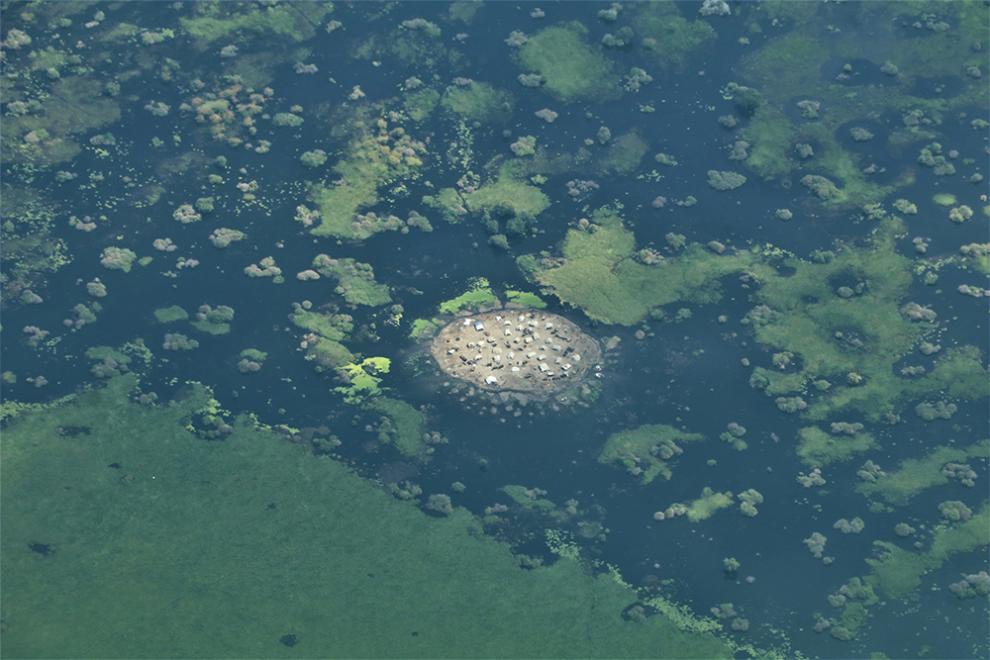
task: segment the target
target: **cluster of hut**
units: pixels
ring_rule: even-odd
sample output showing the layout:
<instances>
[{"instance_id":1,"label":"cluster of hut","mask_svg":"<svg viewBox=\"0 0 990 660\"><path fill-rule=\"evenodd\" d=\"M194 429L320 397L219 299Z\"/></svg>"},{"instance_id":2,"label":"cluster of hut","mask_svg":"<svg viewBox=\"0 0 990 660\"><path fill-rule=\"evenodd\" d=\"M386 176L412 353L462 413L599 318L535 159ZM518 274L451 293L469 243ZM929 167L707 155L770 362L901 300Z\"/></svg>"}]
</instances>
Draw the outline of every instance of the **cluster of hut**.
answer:
<instances>
[{"instance_id":1,"label":"cluster of hut","mask_svg":"<svg viewBox=\"0 0 990 660\"><path fill-rule=\"evenodd\" d=\"M568 320L558 315L537 311L501 310L456 319L441 330L433 340L432 354L444 372L488 390L508 390L532 393L550 393L578 380L590 369L599 369L601 354L597 342Z\"/></svg>"}]
</instances>

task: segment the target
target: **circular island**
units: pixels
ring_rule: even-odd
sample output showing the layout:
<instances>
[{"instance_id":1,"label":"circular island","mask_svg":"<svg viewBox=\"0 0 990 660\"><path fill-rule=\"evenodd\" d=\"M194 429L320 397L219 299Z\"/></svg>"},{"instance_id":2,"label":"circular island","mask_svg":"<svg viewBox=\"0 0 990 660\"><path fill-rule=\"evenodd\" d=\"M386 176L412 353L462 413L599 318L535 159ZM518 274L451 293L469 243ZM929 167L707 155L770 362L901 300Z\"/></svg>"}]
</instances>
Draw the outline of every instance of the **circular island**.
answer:
<instances>
[{"instance_id":1,"label":"circular island","mask_svg":"<svg viewBox=\"0 0 990 660\"><path fill-rule=\"evenodd\" d=\"M457 318L444 327L433 339L430 351L443 372L486 390L496 392L515 392L538 398L545 398L577 384L592 370L600 370L601 351L596 340L585 333L574 323L559 315L533 310L504 309Z\"/></svg>"}]
</instances>

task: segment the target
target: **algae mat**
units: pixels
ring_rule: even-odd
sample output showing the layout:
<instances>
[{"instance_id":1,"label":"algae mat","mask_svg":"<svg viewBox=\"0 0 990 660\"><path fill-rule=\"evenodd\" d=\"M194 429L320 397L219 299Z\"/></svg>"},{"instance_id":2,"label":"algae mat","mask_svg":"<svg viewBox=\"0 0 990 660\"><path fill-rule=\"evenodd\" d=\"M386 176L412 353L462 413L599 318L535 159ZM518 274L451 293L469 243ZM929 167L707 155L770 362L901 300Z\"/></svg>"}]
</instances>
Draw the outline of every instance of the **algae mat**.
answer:
<instances>
[{"instance_id":1,"label":"algae mat","mask_svg":"<svg viewBox=\"0 0 990 660\"><path fill-rule=\"evenodd\" d=\"M197 657L348 656L352 657L499 656L715 657L732 655L728 645L710 634L682 631L660 614L640 623L622 618L622 610L636 601L636 594L607 576L594 577L578 562L567 558L531 572L518 568L508 548L480 534L474 518L461 509L444 519L430 518L412 505L394 499L332 459L317 457L242 418L223 442L205 441L185 428L192 413L206 404L209 395L201 389L167 406L148 407L127 401L134 379L114 379L106 389L82 393L74 402L19 417L3 432L3 653L5 657Z\"/></svg>"}]
</instances>

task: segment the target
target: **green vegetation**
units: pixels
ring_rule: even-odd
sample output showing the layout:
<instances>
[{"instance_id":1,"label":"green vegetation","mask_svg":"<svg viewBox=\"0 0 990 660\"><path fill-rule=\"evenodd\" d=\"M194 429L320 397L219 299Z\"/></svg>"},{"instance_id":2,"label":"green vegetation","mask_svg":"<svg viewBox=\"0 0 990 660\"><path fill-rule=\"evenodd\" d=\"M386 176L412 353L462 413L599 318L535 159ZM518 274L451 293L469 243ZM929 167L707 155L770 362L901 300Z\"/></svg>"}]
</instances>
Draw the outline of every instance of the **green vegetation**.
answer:
<instances>
[{"instance_id":1,"label":"green vegetation","mask_svg":"<svg viewBox=\"0 0 990 660\"><path fill-rule=\"evenodd\" d=\"M831 434L817 427L806 427L799 430L799 443L797 454L805 465L812 467L822 467L832 463L850 460L856 454L866 452L876 448L876 443L872 435L862 432L857 432L851 435L845 435Z\"/></svg>"},{"instance_id":2,"label":"green vegetation","mask_svg":"<svg viewBox=\"0 0 990 660\"><path fill-rule=\"evenodd\" d=\"M307 309L300 305L294 305L290 319L293 324L311 333L305 340L306 359L315 362L319 369L335 369L352 362L354 358L353 354L341 343L353 329L353 320L349 315L317 312Z\"/></svg>"},{"instance_id":3,"label":"green vegetation","mask_svg":"<svg viewBox=\"0 0 990 660\"><path fill-rule=\"evenodd\" d=\"M438 330L440 326L436 320L432 319L415 319L411 325L410 336L415 339L426 336L431 336Z\"/></svg>"},{"instance_id":4,"label":"green vegetation","mask_svg":"<svg viewBox=\"0 0 990 660\"><path fill-rule=\"evenodd\" d=\"M380 202L379 189L405 178L414 177L422 162L421 157L425 152L425 145L413 139L399 127L390 127L383 117L373 121L362 119L356 120L354 128L359 134L348 145L346 155L334 165L333 170L340 178L332 184L315 185L309 195L319 208L321 223L312 229L313 235L358 240L363 240L381 231L402 229L403 222L394 216L380 217L371 212L359 216L359 212Z\"/></svg>"},{"instance_id":5,"label":"green vegetation","mask_svg":"<svg viewBox=\"0 0 990 660\"><path fill-rule=\"evenodd\" d=\"M202 2L193 7L197 16L180 18L181 27L203 47L222 39L236 40L237 35L243 33L270 36L276 39L288 39L292 41L302 41L313 37L315 33L314 26L319 24L325 15L332 11L332 3L313 2L299 7L291 7L287 5L274 5L268 6L231 4L220 2Z\"/></svg>"},{"instance_id":6,"label":"green vegetation","mask_svg":"<svg viewBox=\"0 0 990 660\"><path fill-rule=\"evenodd\" d=\"M475 121L483 123L504 122L508 120L512 113L514 102L510 93L483 82L473 81L465 86L451 86L446 89L440 102L441 106L447 110L469 121Z\"/></svg>"},{"instance_id":7,"label":"green vegetation","mask_svg":"<svg viewBox=\"0 0 990 660\"><path fill-rule=\"evenodd\" d=\"M118 101L103 94L103 84L93 77L73 76L58 79L43 93L30 101L39 103L34 111L22 114L6 113L4 117L4 127L0 141L0 152L6 162L48 167L72 160L82 149L75 137L118 121L121 116ZM16 99L5 93L7 103ZM25 80L32 78L24 75Z\"/></svg>"},{"instance_id":8,"label":"green vegetation","mask_svg":"<svg viewBox=\"0 0 990 660\"><path fill-rule=\"evenodd\" d=\"M892 366L934 329L931 321L910 319L902 310L912 278L911 261L897 252L895 240L904 227L898 220L883 220L866 246L847 245L814 261L787 259L784 264L794 269L793 275L766 278L756 297L761 304L749 314L748 320L759 342L794 356L786 382L797 392L806 393L806 386L821 380L831 386L816 394L804 414L818 421L838 412L856 411L873 420L884 420L906 402L930 392L947 391L952 397L977 398L985 395L989 387L977 348L950 349L923 378L910 379L896 375ZM750 383L764 390L773 382L757 373ZM767 394L781 394L779 387Z\"/></svg>"},{"instance_id":9,"label":"green vegetation","mask_svg":"<svg viewBox=\"0 0 990 660\"><path fill-rule=\"evenodd\" d=\"M152 408L127 401L135 381L126 377L44 412L24 412L4 431L2 477L5 653L13 657L148 657L166 648L176 656L188 657L391 656L605 656L732 657L732 647L709 632L689 632L664 613L633 622L620 615L638 596L607 574L594 577L572 559L562 558L549 567L522 571L507 547L476 533L476 521L461 508L441 519L428 518L409 503L396 500L333 460L313 457L311 453L239 417L223 442L206 442L184 428L187 419L203 407L210 394L197 387L188 399ZM66 440L58 428L83 429L85 442ZM278 642L287 634L299 643L294 649Z\"/></svg>"},{"instance_id":10,"label":"green vegetation","mask_svg":"<svg viewBox=\"0 0 990 660\"><path fill-rule=\"evenodd\" d=\"M602 172L617 174L631 174L636 170L649 149L647 144L636 130L631 130L610 142L598 165Z\"/></svg>"},{"instance_id":11,"label":"green vegetation","mask_svg":"<svg viewBox=\"0 0 990 660\"><path fill-rule=\"evenodd\" d=\"M414 122L421 122L430 117L440 100L441 96L439 92L431 88L427 88L406 94L403 100L403 106L405 111Z\"/></svg>"},{"instance_id":12,"label":"green vegetation","mask_svg":"<svg viewBox=\"0 0 990 660\"><path fill-rule=\"evenodd\" d=\"M530 292L511 290L506 290L505 295L509 303L526 307L537 309L546 309L547 303L536 294Z\"/></svg>"},{"instance_id":13,"label":"green vegetation","mask_svg":"<svg viewBox=\"0 0 990 660\"><path fill-rule=\"evenodd\" d=\"M468 210L474 213L491 214L501 214L506 210L514 216L526 218L534 218L544 211L550 204L549 198L537 187L520 180L510 174L507 168L503 168L496 179L485 184L476 190L462 196Z\"/></svg>"},{"instance_id":14,"label":"green vegetation","mask_svg":"<svg viewBox=\"0 0 990 660\"><path fill-rule=\"evenodd\" d=\"M496 303L497 299L487 279L483 278L474 278L465 292L449 300L440 303L438 309L441 314L456 314L461 311L468 310L475 310Z\"/></svg>"},{"instance_id":15,"label":"green vegetation","mask_svg":"<svg viewBox=\"0 0 990 660\"><path fill-rule=\"evenodd\" d=\"M55 207L32 189L4 184L0 190L0 241L3 245L0 255L2 270L0 274L0 288L5 304L25 296L32 301L37 293L31 289L42 289L47 276L59 270L71 260L66 242L54 235L55 223ZM8 129L5 118L4 136Z\"/></svg>"},{"instance_id":16,"label":"green vegetation","mask_svg":"<svg viewBox=\"0 0 990 660\"><path fill-rule=\"evenodd\" d=\"M391 359L384 357L368 357L359 362L342 365L337 371L349 383L345 386L336 387L335 391L343 394L346 401L354 403L364 400L364 398L377 395L381 392L380 384L382 380L381 375L389 373L391 366Z\"/></svg>"},{"instance_id":17,"label":"green vegetation","mask_svg":"<svg viewBox=\"0 0 990 660\"><path fill-rule=\"evenodd\" d=\"M921 458L904 460L898 465L897 469L880 475L875 481L867 481L858 485L856 490L866 496L880 499L891 505L904 506L916 495L927 489L951 483L949 477L943 473L943 468L947 463L964 462L968 459L990 459L990 441L985 440L966 447L943 446L938 448Z\"/></svg>"},{"instance_id":18,"label":"green vegetation","mask_svg":"<svg viewBox=\"0 0 990 660\"><path fill-rule=\"evenodd\" d=\"M416 408L404 401L386 397L376 397L366 401L363 405L364 409L382 416L376 428L379 441L384 445L392 445L403 455L410 458L423 458L428 447L425 440L426 428L425 416Z\"/></svg>"},{"instance_id":19,"label":"green vegetation","mask_svg":"<svg viewBox=\"0 0 990 660\"><path fill-rule=\"evenodd\" d=\"M570 229L561 249L565 262L538 268L534 274L536 281L549 288L561 301L581 308L590 318L608 323L634 325L646 317L654 308L677 302L712 303L720 299L719 279L729 274L749 270L768 270L760 265L758 256L748 252L730 252L718 255L697 244L690 245L682 253L653 265L642 264L634 258L636 248L633 233L625 228L620 217L614 210L606 208L593 213L593 224L586 229Z\"/></svg>"},{"instance_id":20,"label":"green vegetation","mask_svg":"<svg viewBox=\"0 0 990 660\"><path fill-rule=\"evenodd\" d=\"M155 318L158 323L163 324L171 323L188 320L189 314L181 307L177 305L167 307L159 308L153 312Z\"/></svg>"},{"instance_id":21,"label":"green vegetation","mask_svg":"<svg viewBox=\"0 0 990 660\"><path fill-rule=\"evenodd\" d=\"M897 188L913 183L914 175L909 167L887 185L872 181L864 171L867 159L842 144L842 133L851 122L881 113L903 114L905 126L896 139L903 143L932 137L921 123L907 119L914 113L941 115L972 105L984 106L990 101L986 85L976 78L965 81L963 92L942 99L914 95L914 82L923 77L955 77L969 66L981 66L961 31L974 30L982 36L971 38L986 41L987 8L964 2L946 8L946 16L957 14L939 30L918 30L908 35L897 25L904 7L863 3L854 10L862 14L857 20L877 27L876 40L897 45L884 53L890 78L885 84L855 85L843 84L841 76L829 73L831 63L875 60L877 52L851 32L834 32L823 27L829 23L824 5L807 5L787 34L766 41L762 47L742 59L739 69L747 80L752 81L760 92L750 91L740 111L750 119L740 135L752 146L746 165L762 176L786 178L795 173L824 175L840 185L823 201L830 205L852 206L879 200ZM798 119L790 111L803 95L819 104L820 108ZM799 144L815 145L813 157L795 158L795 148ZM861 75L860 64L851 69L852 76Z\"/></svg>"},{"instance_id":22,"label":"green vegetation","mask_svg":"<svg viewBox=\"0 0 990 660\"><path fill-rule=\"evenodd\" d=\"M687 503L686 517L692 522L699 522L709 518L721 509L730 508L733 504L733 495L730 491L720 492L716 492L708 486L704 487L700 497Z\"/></svg>"},{"instance_id":23,"label":"green vegetation","mask_svg":"<svg viewBox=\"0 0 990 660\"><path fill-rule=\"evenodd\" d=\"M191 325L201 332L213 335L219 335L228 334L231 328L230 323L234 319L235 311L231 307L224 305L219 305L215 308L208 305L201 305Z\"/></svg>"},{"instance_id":24,"label":"green vegetation","mask_svg":"<svg viewBox=\"0 0 990 660\"><path fill-rule=\"evenodd\" d=\"M652 424L621 431L610 436L598 456L598 462L605 464L613 464L621 466L630 474L638 478L642 484L649 484L658 476L668 481L672 475L670 462L683 452L681 445L688 442L696 442L705 438L700 434L685 432L668 425Z\"/></svg>"},{"instance_id":25,"label":"green vegetation","mask_svg":"<svg viewBox=\"0 0 990 660\"><path fill-rule=\"evenodd\" d=\"M645 50L663 69L680 69L685 66L689 57L698 49L715 39L716 33L709 23L702 19L690 20L683 18L677 4L656 2L639 5L631 15L629 25L640 40Z\"/></svg>"},{"instance_id":26,"label":"green vegetation","mask_svg":"<svg viewBox=\"0 0 990 660\"><path fill-rule=\"evenodd\" d=\"M343 258L335 259L321 253L313 261L313 266L321 275L335 279L338 283L335 292L343 296L348 303L356 305L379 306L391 302L391 297L388 286L376 282L373 269L371 265L359 262L352 258Z\"/></svg>"},{"instance_id":27,"label":"green vegetation","mask_svg":"<svg viewBox=\"0 0 990 660\"><path fill-rule=\"evenodd\" d=\"M619 96L618 78L611 63L597 47L589 45L586 41L587 29L578 22L546 28L531 36L518 52L518 62L526 72L534 72L542 76L545 88L553 95L566 102L603 100Z\"/></svg>"},{"instance_id":28,"label":"green vegetation","mask_svg":"<svg viewBox=\"0 0 990 660\"><path fill-rule=\"evenodd\" d=\"M980 511L964 522L952 525L940 524L936 526L927 551L921 552L909 551L886 541L874 541L875 557L865 560L871 568L871 573L863 578L855 578L829 598L831 603L842 610L840 617L832 626L838 625L841 630L832 630L832 635L842 639L850 639L866 621L868 614L867 609L881 601L879 596L898 601L907 598L921 586L924 575L939 568L954 555L975 551L990 545L990 506L984 505Z\"/></svg>"}]
</instances>

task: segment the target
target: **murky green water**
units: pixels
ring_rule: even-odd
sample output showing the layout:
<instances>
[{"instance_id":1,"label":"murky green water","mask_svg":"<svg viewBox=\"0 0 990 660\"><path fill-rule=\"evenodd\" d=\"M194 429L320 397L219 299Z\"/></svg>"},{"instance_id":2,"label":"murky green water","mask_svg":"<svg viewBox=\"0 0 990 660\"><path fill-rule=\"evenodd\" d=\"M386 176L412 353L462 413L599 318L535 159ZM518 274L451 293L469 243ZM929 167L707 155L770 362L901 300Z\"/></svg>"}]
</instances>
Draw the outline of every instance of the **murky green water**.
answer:
<instances>
[{"instance_id":1,"label":"murky green water","mask_svg":"<svg viewBox=\"0 0 990 660\"><path fill-rule=\"evenodd\" d=\"M8 656L667 656L776 653L820 657L980 657L988 654L987 353L987 7L979 3L356 3L3 3L3 272L3 645ZM428 355L431 333L459 315L522 301L564 315L601 342L602 371L553 400L526 404L478 392L440 373ZM45 406L82 388L106 386L108 392Z\"/></svg>"}]
</instances>

